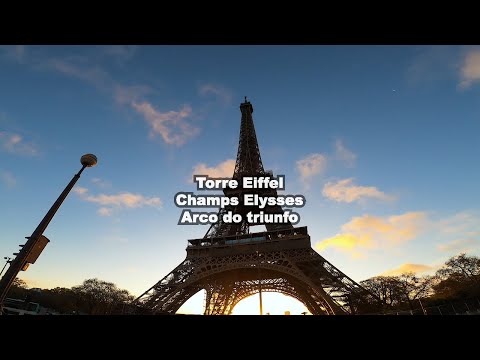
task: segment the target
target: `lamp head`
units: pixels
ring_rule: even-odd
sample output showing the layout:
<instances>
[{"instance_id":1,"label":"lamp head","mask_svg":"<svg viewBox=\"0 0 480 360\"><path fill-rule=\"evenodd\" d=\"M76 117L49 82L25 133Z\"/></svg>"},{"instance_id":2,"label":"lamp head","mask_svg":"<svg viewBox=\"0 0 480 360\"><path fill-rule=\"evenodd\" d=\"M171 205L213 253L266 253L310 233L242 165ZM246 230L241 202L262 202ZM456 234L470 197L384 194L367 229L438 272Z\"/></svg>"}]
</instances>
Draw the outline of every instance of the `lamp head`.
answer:
<instances>
[{"instance_id":1,"label":"lamp head","mask_svg":"<svg viewBox=\"0 0 480 360\"><path fill-rule=\"evenodd\" d=\"M95 155L91 154L86 154L81 157L81 163L83 166L90 167L95 166L97 163L97 158Z\"/></svg>"}]
</instances>

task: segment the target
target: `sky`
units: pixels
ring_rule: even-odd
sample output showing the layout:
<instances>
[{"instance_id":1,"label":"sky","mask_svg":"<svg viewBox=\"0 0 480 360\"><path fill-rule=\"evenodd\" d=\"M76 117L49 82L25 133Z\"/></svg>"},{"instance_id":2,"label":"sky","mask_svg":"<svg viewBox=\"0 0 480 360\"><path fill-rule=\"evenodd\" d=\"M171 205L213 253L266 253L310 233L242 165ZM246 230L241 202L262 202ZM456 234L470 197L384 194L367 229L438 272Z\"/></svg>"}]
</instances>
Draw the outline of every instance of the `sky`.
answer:
<instances>
[{"instance_id":1,"label":"sky","mask_svg":"<svg viewBox=\"0 0 480 360\"><path fill-rule=\"evenodd\" d=\"M80 166L79 158L88 152L98 156L98 166L86 169L43 235L51 240L37 262L19 276L34 288L72 287L94 277L114 283L138 296L166 275L184 259L188 239L204 237L208 225L177 225L181 210L174 205L174 195L180 191L197 191L191 175L232 176L237 150L241 115L239 106L246 95L254 108L253 116L264 168L285 176L287 194L303 194L307 204L298 211L301 217L299 226L307 226L313 247L325 258L356 281L383 274L394 275L408 270L423 274L437 270L448 258L464 251L474 256L480 254L480 213L478 185L480 181L480 47L462 46L97 46L0 46L0 257L11 256L35 228ZM184 312L201 312L201 293L184 305Z\"/></svg>"}]
</instances>

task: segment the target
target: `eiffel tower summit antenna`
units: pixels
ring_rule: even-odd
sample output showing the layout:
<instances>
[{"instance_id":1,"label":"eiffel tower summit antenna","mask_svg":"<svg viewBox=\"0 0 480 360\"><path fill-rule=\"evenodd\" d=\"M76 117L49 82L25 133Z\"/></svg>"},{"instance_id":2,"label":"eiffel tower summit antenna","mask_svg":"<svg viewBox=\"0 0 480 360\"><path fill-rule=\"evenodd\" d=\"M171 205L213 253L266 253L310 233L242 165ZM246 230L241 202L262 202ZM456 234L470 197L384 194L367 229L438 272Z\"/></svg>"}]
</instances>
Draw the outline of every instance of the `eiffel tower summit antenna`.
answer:
<instances>
[{"instance_id":1,"label":"eiffel tower summit antenna","mask_svg":"<svg viewBox=\"0 0 480 360\"><path fill-rule=\"evenodd\" d=\"M372 313L381 309L380 300L334 266L312 248L307 227L294 227L291 223L265 224L265 232L252 232L245 216L248 212L259 213L261 209L243 205L241 201L237 206L228 206L219 210L219 221L210 227L203 238L188 240L187 253L184 261L134 301L135 309L160 314L173 314L192 296L202 289L206 291L204 314L230 314L238 302L253 294L261 292L279 292L292 297L303 303L313 315ZM272 172L265 172L261 157L252 116L254 108L245 95L245 101L240 104L241 118L239 142L233 178L240 180L246 176L273 176ZM229 211L242 215L242 223L224 223L221 215ZM224 188L224 195L230 197L235 196L242 199L247 189L240 188ZM262 208L263 213L276 214L284 214L283 209L279 205ZM277 196L276 189L255 189L259 196Z\"/></svg>"}]
</instances>

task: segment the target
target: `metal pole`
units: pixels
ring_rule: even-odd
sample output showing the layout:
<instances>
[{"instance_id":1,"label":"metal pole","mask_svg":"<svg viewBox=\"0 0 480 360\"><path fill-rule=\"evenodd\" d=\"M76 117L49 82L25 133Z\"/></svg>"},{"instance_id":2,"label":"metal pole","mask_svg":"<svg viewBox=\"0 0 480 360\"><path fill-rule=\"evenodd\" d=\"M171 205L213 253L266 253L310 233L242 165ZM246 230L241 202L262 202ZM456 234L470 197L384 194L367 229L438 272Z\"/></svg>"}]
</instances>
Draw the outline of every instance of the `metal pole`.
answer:
<instances>
[{"instance_id":1,"label":"metal pole","mask_svg":"<svg viewBox=\"0 0 480 360\"><path fill-rule=\"evenodd\" d=\"M55 202L37 227L17 255L0 281L0 313L1 315L4 300L12 284L19 272L23 269L26 264L26 259L47 227L66 197L80 177L81 174L88 165L82 163L82 167L78 173L74 175L72 179Z\"/></svg>"},{"instance_id":2,"label":"metal pole","mask_svg":"<svg viewBox=\"0 0 480 360\"><path fill-rule=\"evenodd\" d=\"M12 258L6 257L3 258L7 260L5 264L0 272L0 276L2 274L6 267L9 263L11 259Z\"/></svg>"},{"instance_id":3,"label":"metal pole","mask_svg":"<svg viewBox=\"0 0 480 360\"><path fill-rule=\"evenodd\" d=\"M427 315L422 303L420 298L419 297L419 302L424 315Z\"/></svg>"},{"instance_id":4,"label":"metal pole","mask_svg":"<svg viewBox=\"0 0 480 360\"><path fill-rule=\"evenodd\" d=\"M260 256L258 251L257 249L258 265L258 269L259 287L259 301L260 315L263 315L263 311L262 294L261 280L260 269Z\"/></svg>"}]
</instances>

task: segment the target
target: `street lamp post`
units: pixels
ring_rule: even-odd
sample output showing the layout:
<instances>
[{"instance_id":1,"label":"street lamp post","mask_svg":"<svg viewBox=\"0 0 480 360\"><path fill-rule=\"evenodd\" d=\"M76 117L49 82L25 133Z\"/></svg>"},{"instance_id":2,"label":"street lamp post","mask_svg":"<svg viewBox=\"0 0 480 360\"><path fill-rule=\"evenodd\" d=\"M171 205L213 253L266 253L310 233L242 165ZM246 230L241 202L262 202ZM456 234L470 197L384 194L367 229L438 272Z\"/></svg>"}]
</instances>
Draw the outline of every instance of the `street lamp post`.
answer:
<instances>
[{"instance_id":1,"label":"street lamp post","mask_svg":"<svg viewBox=\"0 0 480 360\"><path fill-rule=\"evenodd\" d=\"M46 245L49 241L43 234L53 217L73 187L80 177L81 174L86 167L91 167L97 165L97 159L95 155L91 154L86 154L81 157L80 161L83 166L66 187L37 227L28 239L16 256L14 260L10 261L11 265L0 280L0 314L2 314L2 309L4 300L13 282L21 270L26 270L29 265L34 263Z\"/></svg>"},{"instance_id":2,"label":"street lamp post","mask_svg":"<svg viewBox=\"0 0 480 360\"><path fill-rule=\"evenodd\" d=\"M3 272L6 267L9 263L11 259L10 257L5 257L3 258L7 261L6 262L1 271L0 270L0 275L4 273Z\"/></svg>"}]
</instances>

